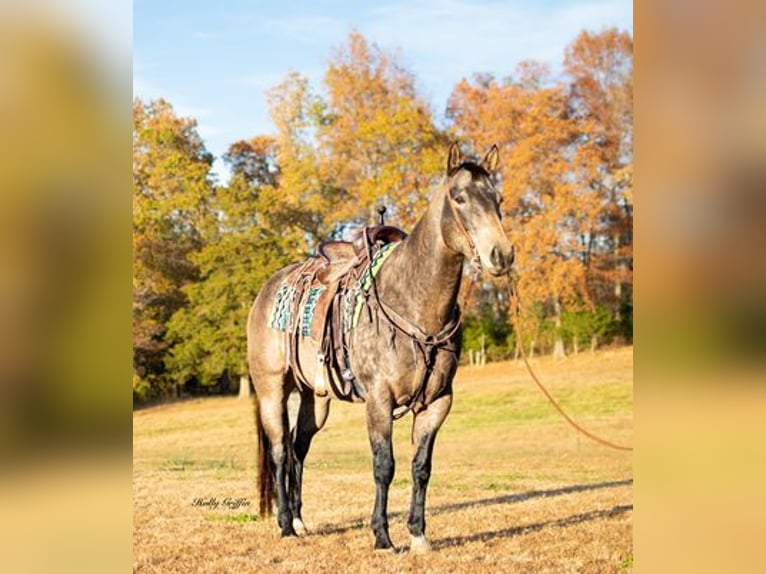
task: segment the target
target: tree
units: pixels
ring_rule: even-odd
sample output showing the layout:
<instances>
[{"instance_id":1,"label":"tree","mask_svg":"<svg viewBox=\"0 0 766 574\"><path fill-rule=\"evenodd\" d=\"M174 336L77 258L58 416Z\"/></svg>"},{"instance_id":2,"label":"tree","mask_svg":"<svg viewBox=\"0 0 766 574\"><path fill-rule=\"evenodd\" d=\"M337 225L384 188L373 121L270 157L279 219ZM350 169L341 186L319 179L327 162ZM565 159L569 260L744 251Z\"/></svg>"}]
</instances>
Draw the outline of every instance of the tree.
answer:
<instances>
[{"instance_id":1,"label":"tree","mask_svg":"<svg viewBox=\"0 0 766 574\"><path fill-rule=\"evenodd\" d=\"M190 304L177 310L168 323L168 334L174 344L166 361L177 382L183 382L194 377L201 385L209 385L225 374L232 378L240 377L240 384L247 385L246 342L246 325L249 308L262 285L275 271L292 261L305 245L293 234L285 234L268 219L272 208L266 204L278 188L280 174L275 162L273 139L266 137L233 143L224 158L231 168L232 177L228 185L218 188L212 207L216 214L216 225L211 227L204 247L191 257L199 272L199 278L182 289Z\"/></svg>"},{"instance_id":2,"label":"tree","mask_svg":"<svg viewBox=\"0 0 766 574\"><path fill-rule=\"evenodd\" d=\"M633 206L632 192L633 150L632 74L633 66L631 34L612 28L598 33L583 31L565 51L564 69L571 80L569 98L573 116L591 126L588 144L591 150L593 165L589 178L585 183L599 194L603 203L599 229L590 241L588 257L595 289L601 289L600 283L613 283L612 306L615 318L620 323L629 324L631 320L620 311L632 303L632 293L623 291L623 285L631 283Z\"/></svg>"},{"instance_id":3,"label":"tree","mask_svg":"<svg viewBox=\"0 0 766 574\"><path fill-rule=\"evenodd\" d=\"M134 221L134 392L141 395L161 394L191 379L209 385L224 375L245 377L245 325L249 306L265 280L278 269L312 251L320 241L376 220L376 207L382 203L390 208L391 222L409 228L425 207L430 189L443 172L443 153L448 135L436 127L429 107L417 91L415 78L397 59L354 31L332 54L319 92L302 75L292 72L266 95L276 132L233 143L223 157L233 173L227 185L216 186L210 172L212 160L197 132L195 119L177 117L167 101L133 102ZM563 355L565 341L577 349L584 337L596 338L616 333L615 320L628 335L632 332L632 40L629 34L612 29L598 33L582 32L566 50L563 76L553 80L545 64L523 61L509 78L499 79L480 73L456 85L446 108L451 132L478 152L498 143L503 159L499 176L507 231L516 248L525 339L500 322L509 307L504 290L485 281L476 292L475 317L467 322L467 337L487 342L498 357L512 341Z\"/></svg>"},{"instance_id":4,"label":"tree","mask_svg":"<svg viewBox=\"0 0 766 574\"><path fill-rule=\"evenodd\" d=\"M336 49L324 77L327 99L322 121L316 130L319 143L321 169L324 176L356 201L342 204L334 214L336 222L374 223L377 219L375 208L382 202L388 206L399 225L411 226L424 208L431 186L443 171L444 136L437 131L426 102L416 93L414 76L399 64L396 58L370 43L359 33L353 31L345 44Z\"/></svg>"},{"instance_id":5,"label":"tree","mask_svg":"<svg viewBox=\"0 0 766 574\"><path fill-rule=\"evenodd\" d=\"M501 176L509 234L516 247L517 263L528 323L532 324L539 309L554 322L554 354L564 354L563 314L595 309L595 305L607 301L626 333L632 330L630 318L619 309L631 309L630 292L622 289L631 283L632 235L632 40L628 34L611 29L597 34L584 32L565 50L565 76L554 83L544 65L529 61L520 63L513 76L500 81L487 74L475 74L471 81L461 80L451 95L447 112L456 133L479 149L498 142L503 159ZM611 295L604 287L613 284Z\"/></svg>"},{"instance_id":6,"label":"tree","mask_svg":"<svg viewBox=\"0 0 766 574\"><path fill-rule=\"evenodd\" d=\"M315 93L305 77L293 72L270 91L267 98L277 131L275 138L276 156L280 171L279 197L273 202L286 226L300 227L308 237L310 247L329 236L342 234L347 229L377 221L376 208L381 202L388 206L397 224L406 227L412 225L424 207L431 186L442 172L444 136L435 127L428 106L416 92L414 78L395 59L354 31L345 44L336 49L324 77L325 97Z\"/></svg>"},{"instance_id":7,"label":"tree","mask_svg":"<svg viewBox=\"0 0 766 574\"><path fill-rule=\"evenodd\" d=\"M134 391L143 396L163 393L170 384L164 362L167 350L166 323L175 312L187 303L182 288L198 279L198 269L191 256L202 247L206 227L210 222L210 201L212 193L211 167L213 158L206 150L196 130L196 120L176 116L170 104L162 99L146 104L137 98L133 105L133 305Z\"/></svg>"},{"instance_id":8,"label":"tree","mask_svg":"<svg viewBox=\"0 0 766 574\"><path fill-rule=\"evenodd\" d=\"M320 170L319 153L316 137L318 128L325 119L325 105L322 99L312 91L307 78L292 71L285 79L267 93L267 99L271 116L278 130L274 138L275 160L280 172L279 186L260 190L265 200L263 205L272 220L286 230L296 231L303 235L309 248L314 247L333 232L333 225L328 219L328 215L338 210L342 204L353 200L344 191L333 185Z\"/></svg>"},{"instance_id":9,"label":"tree","mask_svg":"<svg viewBox=\"0 0 766 574\"><path fill-rule=\"evenodd\" d=\"M279 176L279 169L276 156L276 142L272 136L257 136L249 140L241 140L233 143L223 157L224 161L229 164L234 177L243 178L245 182L258 188L265 186L276 186Z\"/></svg>"},{"instance_id":10,"label":"tree","mask_svg":"<svg viewBox=\"0 0 766 574\"><path fill-rule=\"evenodd\" d=\"M363 37L352 33L348 49L341 48L325 76L329 92L327 102L311 90L307 79L292 72L266 96L277 131L274 136L261 136L233 143L223 158L233 171L229 185L216 187L209 196L204 228L189 227L199 241L182 258L196 274L176 286L179 304L162 317L163 357L168 376L178 385L192 378L202 385L214 383L223 374L245 376L245 327L248 308L264 281L279 268L303 256L327 236L341 234L346 227L364 222L379 198L386 197L404 218L411 218L409 207L424 200L427 185L441 167L436 168L436 132L424 103L415 96L412 77L376 48L369 50ZM372 164L362 161L374 154Z\"/></svg>"},{"instance_id":11,"label":"tree","mask_svg":"<svg viewBox=\"0 0 766 574\"><path fill-rule=\"evenodd\" d=\"M523 308L532 313L536 304L543 305L554 319L555 333L554 355L564 355L562 320L564 309L580 305L588 296L584 289L585 265L581 238L593 227L599 209L596 194L578 186L574 174L587 167L578 147L583 137L582 127L568 112L567 92L562 85L550 83L545 66L526 61L517 70L516 76L499 82L488 76L476 76L473 83L463 80L456 87L450 99L448 113L459 135L481 148L496 142L502 150L501 180L509 235L516 248L516 264L520 279L519 287L526 303ZM529 325L536 319L530 314L525 324Z\"/></svg>"}]
</instances>

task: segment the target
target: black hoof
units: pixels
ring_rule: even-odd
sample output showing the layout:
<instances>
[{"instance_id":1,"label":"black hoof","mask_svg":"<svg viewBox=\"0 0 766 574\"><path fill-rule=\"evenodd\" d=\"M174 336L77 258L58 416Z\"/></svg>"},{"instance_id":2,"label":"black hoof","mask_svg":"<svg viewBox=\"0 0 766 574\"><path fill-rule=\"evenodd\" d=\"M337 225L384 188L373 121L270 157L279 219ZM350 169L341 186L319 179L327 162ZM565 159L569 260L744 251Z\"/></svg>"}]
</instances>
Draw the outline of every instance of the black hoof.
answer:
<instances>
[{"instance_id":1,"label":"black hoof","mask_svg":"<svg viewBox=\"0 0 766 574\"><path fill-rule=\"evenodd\" d=\"M389 539L376 539L374 547L374 551L379 552L388 552L395 553L396 550L392 543Z\"/></svg>"}]
</instances>

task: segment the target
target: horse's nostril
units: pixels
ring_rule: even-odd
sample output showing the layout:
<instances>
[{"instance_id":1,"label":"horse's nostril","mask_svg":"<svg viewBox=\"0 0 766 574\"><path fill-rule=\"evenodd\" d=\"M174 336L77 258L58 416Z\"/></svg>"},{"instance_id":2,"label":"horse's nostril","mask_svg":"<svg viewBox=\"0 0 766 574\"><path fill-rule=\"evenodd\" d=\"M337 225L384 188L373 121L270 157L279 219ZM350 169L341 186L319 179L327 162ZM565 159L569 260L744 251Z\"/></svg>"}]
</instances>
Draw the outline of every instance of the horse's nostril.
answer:
<instances>
[{"instance_id":1,"label":"horse's nostril","mask_svg":"<svg viewBox=\"0 0 766 574\"><path fill-rule=\"evenodd\" d=\"M501 267L503 262L502 261L502 256L497 246L494 246L491 251L490 256L490 260L493 265L497 267Z\"/></svg>"},{"instance_id":2,"label":"horse's nostril","mask_svg":"<svg viewBox=\"0 0 766 574\"><path fill-rule=\"evenodd\" d=\"M494 267L498 269L507 270L512 265L514 258L514 250L512 246L507 252L498 246L494 246L490 253L490 261Z\"/></svg>"}]
</instances>

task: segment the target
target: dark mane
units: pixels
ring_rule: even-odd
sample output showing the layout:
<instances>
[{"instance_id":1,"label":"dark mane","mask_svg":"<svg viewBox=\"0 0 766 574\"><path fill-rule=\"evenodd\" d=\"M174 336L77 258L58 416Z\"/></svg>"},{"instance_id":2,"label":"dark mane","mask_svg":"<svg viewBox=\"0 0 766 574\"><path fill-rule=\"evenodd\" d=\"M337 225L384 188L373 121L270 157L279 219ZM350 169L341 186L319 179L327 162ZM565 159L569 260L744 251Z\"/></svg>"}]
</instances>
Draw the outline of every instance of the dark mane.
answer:
<instances>
[{"instance_id":1,"label":"dark mane","mask_svg":"<svg viewBox=\"0 0 766 574\"><path fill-rule=\"evenodd\" d=\"M469 171L474 178L481 176L490 177L490 173L483 167L479 164L472 161L464 161L453 169L448 172L448 176L451 177L459 171L463 169Z\"/></svg>"}]
</instances>

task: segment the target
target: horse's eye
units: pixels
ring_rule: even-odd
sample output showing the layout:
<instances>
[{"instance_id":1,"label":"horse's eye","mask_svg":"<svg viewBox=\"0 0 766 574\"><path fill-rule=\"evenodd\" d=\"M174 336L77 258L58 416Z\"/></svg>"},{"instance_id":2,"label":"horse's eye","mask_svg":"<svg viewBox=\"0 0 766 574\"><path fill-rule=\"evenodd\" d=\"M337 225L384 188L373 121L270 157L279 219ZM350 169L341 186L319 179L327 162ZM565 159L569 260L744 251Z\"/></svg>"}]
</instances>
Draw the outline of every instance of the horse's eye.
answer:
<instances>
[{"instance_id":1,"label":"horse's eye","mask_svg":"<svg viewBox=\"0 0 766 574\"><path fill-rule=\"evenodd\" d=\"M455 203L461 205L466 203L466 198L464 194L460 194L454 198Z\"/></svg>"}]
</instances>

